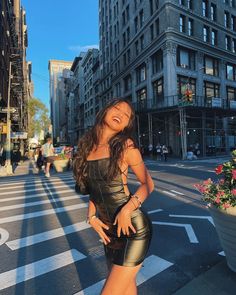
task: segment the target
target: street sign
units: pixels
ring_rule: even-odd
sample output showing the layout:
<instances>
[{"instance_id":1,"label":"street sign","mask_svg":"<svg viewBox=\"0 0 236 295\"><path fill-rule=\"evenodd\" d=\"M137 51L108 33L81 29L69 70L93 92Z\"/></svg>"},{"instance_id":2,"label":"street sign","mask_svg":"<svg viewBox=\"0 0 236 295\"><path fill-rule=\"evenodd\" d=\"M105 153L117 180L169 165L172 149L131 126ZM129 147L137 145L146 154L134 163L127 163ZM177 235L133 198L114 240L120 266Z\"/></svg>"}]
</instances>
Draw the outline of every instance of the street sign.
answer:
<instances>
[{"instance_id":1,"label":"street sign","mask_svg":"<svg viewBox=\"0 0 236 295\"><path fill-rule=\"evenodd\" d=\"M11 139L27 139L28 137L28 133L26 132L11 132Z\"/></svg>"},{"instance_id":2,"label":"street sign","mask_svg":"<svg viewBox=\"0 0 236 295\"><path fill-rule=\"evenodd\" d=\"M1 108L0 111L2 113L7 113L8 112L8 108ZM12 107L11 106L10 111L12 113L14 113L18 110L16 108Z\"/></svg>"}]
</instances>

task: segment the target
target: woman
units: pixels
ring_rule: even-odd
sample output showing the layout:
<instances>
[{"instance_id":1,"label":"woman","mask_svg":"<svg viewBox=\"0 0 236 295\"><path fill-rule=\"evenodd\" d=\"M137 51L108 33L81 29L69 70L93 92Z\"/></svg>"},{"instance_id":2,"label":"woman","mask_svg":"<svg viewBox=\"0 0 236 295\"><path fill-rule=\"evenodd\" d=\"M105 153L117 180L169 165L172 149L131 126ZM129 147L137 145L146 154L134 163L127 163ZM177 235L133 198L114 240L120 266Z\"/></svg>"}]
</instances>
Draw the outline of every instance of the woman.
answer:
<instances>
[{"instance_id":1,"label":"woman","mask_svg":"<svg viewBox=\"0 0 236 295\"><path fill-rule=\"evenodd\" d=\"M132 106L130 102L123 99L114 99L104 108L97 115L94 127L86 133L79 143L78 148L78 153L75 159L74 166L74 173L76 180L78 186L83 187L90 195L87 220L103 241L109 270L109 274L101 294L104 295L133 295L137 294L136 277L148 250L151 238L151 224L148 218L140 208L141 205L154 188L153 182L145 166L140 153L132 137L134 129L135 114ZM127 183L128 166L132 169L140 183L140 185L134 194L130 194Z\"/></svg>"}]
</instances>

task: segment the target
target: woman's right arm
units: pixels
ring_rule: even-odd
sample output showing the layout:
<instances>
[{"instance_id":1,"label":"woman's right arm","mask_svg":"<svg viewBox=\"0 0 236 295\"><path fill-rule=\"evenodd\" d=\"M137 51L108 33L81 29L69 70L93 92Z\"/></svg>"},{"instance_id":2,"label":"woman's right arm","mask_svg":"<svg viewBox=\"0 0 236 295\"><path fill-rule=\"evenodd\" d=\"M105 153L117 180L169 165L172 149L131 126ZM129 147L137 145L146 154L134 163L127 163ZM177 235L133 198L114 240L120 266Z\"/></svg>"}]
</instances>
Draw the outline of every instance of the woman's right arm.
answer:
<instances>
[{"instance_id":1,"label":"woman's right arm","mask_svg":"<svg viewBox=\"0 0 236 295\"><path fill-rule=\"evenodd\" d=\"M108 230L110 228L105 224L97 217L96 216L96 207L92 201L90 199L89 201L88 210L87 221L91 226L98 234L102 240L105 245L111 241L104 231L104 229Z\"/></svg>"}]
</instances>

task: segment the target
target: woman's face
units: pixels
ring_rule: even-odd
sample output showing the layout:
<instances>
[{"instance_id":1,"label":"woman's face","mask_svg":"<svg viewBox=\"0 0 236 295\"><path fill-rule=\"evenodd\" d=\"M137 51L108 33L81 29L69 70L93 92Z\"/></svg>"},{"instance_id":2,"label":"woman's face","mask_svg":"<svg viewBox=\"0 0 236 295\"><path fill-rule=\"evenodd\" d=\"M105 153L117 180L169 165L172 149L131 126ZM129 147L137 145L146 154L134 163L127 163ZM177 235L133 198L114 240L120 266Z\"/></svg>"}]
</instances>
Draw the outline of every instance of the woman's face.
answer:
<instances>
[{"instance_id":1,"label":"woman's face","mask_svg":"<svg viewBox=\"0 0 236 295\"><path fill-rule=\"evenodd\" d=\"M132 112L130 106L125 102L121 102L117 104L108 109L108 110L104 119L104 123L117 133L121 131L126 127L128 126Z\"/></svg>"}]
</instances>

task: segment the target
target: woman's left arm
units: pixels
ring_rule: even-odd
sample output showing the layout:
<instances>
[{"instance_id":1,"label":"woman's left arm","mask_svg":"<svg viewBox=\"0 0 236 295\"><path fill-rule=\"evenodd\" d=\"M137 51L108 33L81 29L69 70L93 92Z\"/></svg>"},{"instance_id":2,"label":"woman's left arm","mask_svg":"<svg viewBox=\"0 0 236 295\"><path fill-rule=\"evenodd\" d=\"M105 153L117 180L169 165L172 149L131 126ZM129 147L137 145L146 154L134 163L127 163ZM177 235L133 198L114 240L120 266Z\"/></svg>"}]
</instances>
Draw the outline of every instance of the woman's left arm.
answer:
<instances>
[{"instance_id":1,"label":"woman's left arm","mask_svg":"<svg viewBox=\"0 0 236 295\"><path fill-rule=\"evenodd\" d=\"M135 193L121 210L117 215L114 224L117 224L117 233L119 237L122 230L124 235L125 234L129 235L129 227L135 234L135 230L131 222L131 213L140 206L154 189L154 184L152 179L144 163L141 155L138 149L133 147L128 147L124 155L124 160L126 164L130 167L135 174L140 183L140 185Z\"/></svg>"}]
</instances>

